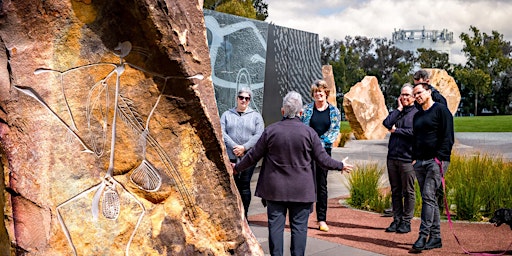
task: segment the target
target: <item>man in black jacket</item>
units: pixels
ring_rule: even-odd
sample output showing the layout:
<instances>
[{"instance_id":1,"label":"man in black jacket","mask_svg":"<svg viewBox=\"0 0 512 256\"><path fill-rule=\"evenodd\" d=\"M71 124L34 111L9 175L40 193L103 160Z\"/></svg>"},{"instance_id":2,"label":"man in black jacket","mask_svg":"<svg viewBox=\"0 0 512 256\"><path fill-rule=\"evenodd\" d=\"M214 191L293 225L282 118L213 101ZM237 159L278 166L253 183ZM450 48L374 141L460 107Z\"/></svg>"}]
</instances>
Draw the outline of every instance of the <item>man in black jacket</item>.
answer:
<instances>
[{"instance_id":1,"label":"man in black jacket","mask_svg":"<svg viewBox=\"0 0 512 256\"><path fill-rule=\"evenodd\" d=\"M393 221L385 231L387 232L408 233L411 231L410 222L414 216L415 200L415 173L412 164L413 124L413 118L418 110L414 105L413 87L408 83L402 87L400 96L398 98L398 105L397 109L391 112L383 122L383 124L391 133L388 146L387 165L388 174L392 195Z\"/></svg>"},{"instance_id":2,"label":"man in black jacket","mask_svg":"<svg viewBox=\"0 0 512 256\"><path fill-rule=\"evenodd\" d=\"M416 101L421 107L413 119L413 132L414 136L413 153L413 164L422 195L422 204L421 221L419 237L413 245L413 251L420 251L442 247L440 228L440 213L436 196L436 191L441 185L441 177L447 169L450 161L451 152L454 141L453 116L445 105L435 102L432 98L432 93L430 87L426 84L421 83L415 86L413 91Z\"/></svg>"}]
</instances>

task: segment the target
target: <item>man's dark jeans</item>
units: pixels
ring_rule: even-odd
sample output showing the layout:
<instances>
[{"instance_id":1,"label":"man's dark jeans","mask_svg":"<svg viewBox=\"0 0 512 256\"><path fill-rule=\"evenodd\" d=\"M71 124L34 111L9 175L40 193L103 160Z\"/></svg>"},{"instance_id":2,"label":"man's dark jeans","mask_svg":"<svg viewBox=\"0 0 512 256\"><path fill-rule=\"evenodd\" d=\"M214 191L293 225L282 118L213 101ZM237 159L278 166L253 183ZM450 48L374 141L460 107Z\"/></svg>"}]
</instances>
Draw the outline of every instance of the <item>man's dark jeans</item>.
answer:
<instances>
[{"instance_id":1,"label":"man's dark jeans","mask_svg":"<svg viewBox=\"0 0 512 256\"><path fill-rule=\"evenodd\" d=\"M414 166L422 197L422 210L421 215L420 236L435 238L440 238L440 213L436 196L436 191L441 185L441 179L440 168L433 158L428 160L417 160Z\"/></svg>"},{"instance_id":2,"label":"man's dark jeans","mask_svg":"<svg viewBox=\"0 0 512 256\"><path fill-rule=\"evenodd\" d=\"M391 186L393 214L394 219L397 223L403 221L409 223L414 216L415 200L415 189L414 185L416 177L414 169L411 162L406 162L398 160L387 159L387 165L389 181Z\"/></svg>"}]
</instances>

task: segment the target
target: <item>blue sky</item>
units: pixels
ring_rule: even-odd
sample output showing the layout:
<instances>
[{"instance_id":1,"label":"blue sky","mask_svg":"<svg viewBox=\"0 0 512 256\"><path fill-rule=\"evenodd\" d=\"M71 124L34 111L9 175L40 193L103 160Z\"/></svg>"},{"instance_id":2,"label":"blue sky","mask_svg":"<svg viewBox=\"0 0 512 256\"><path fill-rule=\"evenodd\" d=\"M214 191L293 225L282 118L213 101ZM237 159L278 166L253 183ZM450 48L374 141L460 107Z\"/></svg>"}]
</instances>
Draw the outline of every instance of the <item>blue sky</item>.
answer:
<instances>
[{"instance_id":1,"label":"blue sky","mask_svg":"<svg viewBox=\"0 0 512 256\"><path fill-rule=\"evenodd\" d=\"M267 0L269 16L266 21L274 24L319 34L320 38L327 37L331 39L343 40L347 35L386 38L390 39L394 29L417 29L438 30L447 29L454 33L455 42L452 46L451 61L463 64L465 57L461 54L462 44L459 36L462 32L470 33L469 29L470 25L476 26L481 31L490 35L493 29L502 34L507 41L512 41L512 1L506 0Z\"/></svg>"}]
</instances>

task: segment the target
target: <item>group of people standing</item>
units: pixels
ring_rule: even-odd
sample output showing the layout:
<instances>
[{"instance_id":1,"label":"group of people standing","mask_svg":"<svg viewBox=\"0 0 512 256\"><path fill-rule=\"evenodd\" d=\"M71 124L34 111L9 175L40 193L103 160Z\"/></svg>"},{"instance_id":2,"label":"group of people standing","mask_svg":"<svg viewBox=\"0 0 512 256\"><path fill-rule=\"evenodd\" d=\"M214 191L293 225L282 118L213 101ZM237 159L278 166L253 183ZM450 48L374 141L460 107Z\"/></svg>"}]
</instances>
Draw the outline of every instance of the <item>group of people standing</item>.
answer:
<instances>
[{"instance_id":1,"label":"group of people standing","mask_svg":"<svg viewBox=\"0 0 512 256\"><path fill-rule=\"evenodd\" d=\"M232 163L234 179L242 200L246 219L251 198L250 182L257 162L263 159L256 188L255 195L261 198L267 208L270 254L275 255L283 255L283 235L287 212L289 216L291 235L290 255L304 255L305 251L309 216L315 207L319 230L328 232L329 228L326 222L327 210L327 178L328 170L336 170L350 172L354 167L345 160L340 162L331 158L331 149L339 133L340 117L339 109L327 102L330 91L325 81L317 80L311 86L311 95L314 101L304 106L301 95L297 92L291 91L284 97L281 110L283 119L265 128L262 116L256 111L249 107L252 96L251 90L246 88L239 90L236 96L237 106L223 113L221 117L221 127L229 158ZM423 69L414 74L414 85L405 84L397 101L398 107L383 121L383 125L391 132L388 149L387 166L392 193L393 221L385 232L407 233L411 231L411 220L414 216L415 200L415 179L419 183L422 199L421 224L418 239L413 245L413 250L420 251L442 247L440 232L440 214L436 195L441 186L441 178L447 170L454 140L453 117L447 107L445 98L429 84L428 73Z\"/></svg>"},{"instance_id":2,"label":"group of people standing","mask_svg":"<svg viewBox=\"0 0 512 256\"><path fill-rule=\"evenodd\" d=\"M331 148L339 133L340 113L338 109L327 101L330 91L325 81L317 80L311 86L311 95L315 101L304 106L300 93L291 91L284 97L281 110L282 120L264 128L262 116L248 106L253 94L249 89L243 88L237 92L237 106L223 113L221 117L221 127L229 158L233 165L233 175L243 203L246 218L251 197L250 182L255 166L260 159L264 158L258 178L255 195L261 197L267 208L270 251L272 255L283 255L283 235L287 213L289 214L291 233L291 255L304 255L307 238L308 220L315 201L319 229L326 232L330 229L326 225L327 199L327 170L337 170L348 172L354 167L345 161L337 161L331 158Z\"/></svg>"},{"instance_id":3,"label":"group of people standing","mask_svg":"<svg viewBox=\"0 0 512 256\"><path fill-rule=\"evenodd\" d=\"M388 146L387 164L388 174L392 195L393 221L385 231L388 232L407 233L411 231L410 222L414 215L415 203L415 180L418 181L422 200L421 221L418 240L412 246L413 253L442 247L442 243L440 231L440 211L438 203L442 191L441 180L449 167L451 151L454 141L453 116L447 106L446 99L430 85L428 71L420 70L413 75L414 85L406 84L401 88L401 93L397 101L397 107L382 123L391 133Z\"/></svg>"}]
</instances>

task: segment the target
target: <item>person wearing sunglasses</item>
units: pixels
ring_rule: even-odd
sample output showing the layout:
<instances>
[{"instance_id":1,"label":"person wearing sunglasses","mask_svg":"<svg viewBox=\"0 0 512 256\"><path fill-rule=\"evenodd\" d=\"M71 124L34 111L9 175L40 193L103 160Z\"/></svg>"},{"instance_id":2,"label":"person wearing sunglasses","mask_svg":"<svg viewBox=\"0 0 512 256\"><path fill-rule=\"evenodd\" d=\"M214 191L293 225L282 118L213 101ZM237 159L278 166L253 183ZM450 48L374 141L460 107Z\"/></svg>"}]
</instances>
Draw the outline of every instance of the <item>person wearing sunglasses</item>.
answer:
<instances>
[{"instance_id":1,"label":"person wearing sunglasses","mask_svg":"<svg viewBox=\"0 0 512 256\"><path fill-rule=\"evenodd\" d=\"M245 154L248 150L254 146L260 137L264 129L264 123L261 114L249 107L252 96L252 91L248 88L241 88L237 93L236 98L237 106L224 112L221 117L221 122L222 134L229 158L232 163L238 162ZM245 217L247 218L248 211L252 196L250 186L251 179L256 165L251 165L244 171L234 176L235 183L241 197L244 208Z\"/></svg>"},{"instance_id":2,"label":"person wearing sunglasses","mask_svg":"<svg viewBox=\"0 0 512 256\"><path fill-rule=\"evenodd\" d=\"M390 113L382 123L391 133L388 144L387 164L387 168L391 192L393 215L393 220L389 227L385 230L386 232L407 233L411 232L411 227L410 220L414 217L415 199L415 188L414 186L416 178L414 169L412 165L412 147L414 139L413 134L413 117L419 111L414 105L413 86L407 83L402 86L400 95L397 101L398 107Z\"/></svg>"},{"instance_id":3,"label":"person wearing sunglasses","mask_svg":"<svg viewBox=\"0 0 512 256\"><path fill-rule=\"evenodd\" d=\"M311 95L315 101L306 105L304 109L304 113L302 120L304 124L313 128L317 133L323 146L328 154L331 155L332 145L337 138L339 133L340 123L340 113L338 109L327 101L330 94L330 91L327 84L324 80L316 80L311 86ZM326 223L328 201L327 180L328 170L324 169L317 163L315 163L317 191L317 201L315 206L317 219L319 226L319 230L327 232L330 229Z\"/></svg>"}]
</instances>

